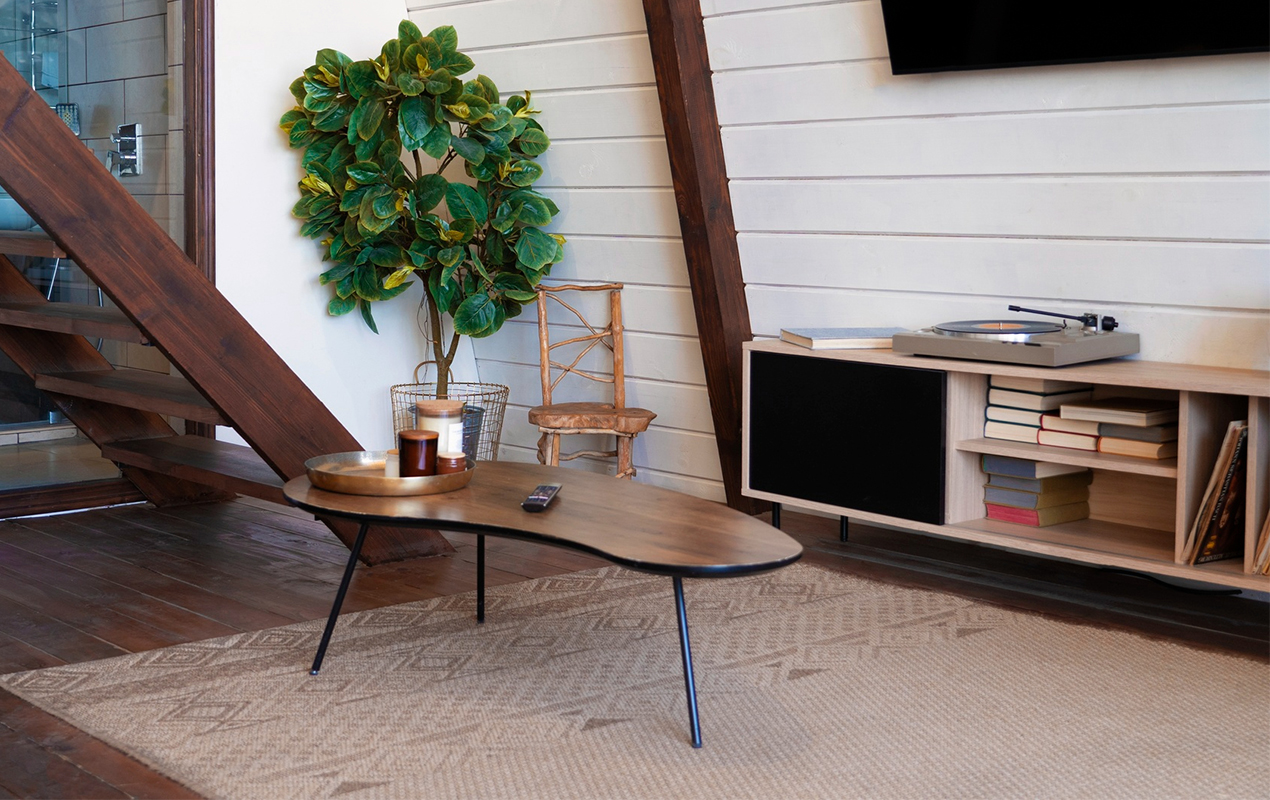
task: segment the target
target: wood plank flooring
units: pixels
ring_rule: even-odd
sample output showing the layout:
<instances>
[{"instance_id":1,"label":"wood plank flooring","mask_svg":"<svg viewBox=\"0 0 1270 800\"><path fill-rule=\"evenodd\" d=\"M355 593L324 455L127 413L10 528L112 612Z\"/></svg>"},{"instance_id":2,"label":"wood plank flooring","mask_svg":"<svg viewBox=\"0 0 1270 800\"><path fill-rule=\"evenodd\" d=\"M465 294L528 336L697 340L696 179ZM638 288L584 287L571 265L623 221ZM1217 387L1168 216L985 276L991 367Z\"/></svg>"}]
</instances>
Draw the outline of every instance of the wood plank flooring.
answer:
<instances>
[{"instance_id":1,"label":"wood plank flooring","mask_svg":"<svg viewBox=\"0 0 1270 800\"><path fill-rule=\"evenodd\" d=\"M141 505L0 522L0 673L79 662L326 616L348 553L325 526L300 511L244 497L236 502L162 509ZM1118 627L1266 660L1270 636L1265 597L1192 594L1126 575L1008 553L977 545L852 525L849 544L839 543L837 521L786 512L783 528L807 547L806 562L886 581L935 589L1087 623ZM0 798L180 798L193 796L184 788L90 736L0 690ZM357 569L344 608L349 612L472 591L475 587L475 536L447 533L455 554ZM487 579L490 586L603 566L601 559L552 547L492 537L487 540Z\"/></svg>"}]
</instances>

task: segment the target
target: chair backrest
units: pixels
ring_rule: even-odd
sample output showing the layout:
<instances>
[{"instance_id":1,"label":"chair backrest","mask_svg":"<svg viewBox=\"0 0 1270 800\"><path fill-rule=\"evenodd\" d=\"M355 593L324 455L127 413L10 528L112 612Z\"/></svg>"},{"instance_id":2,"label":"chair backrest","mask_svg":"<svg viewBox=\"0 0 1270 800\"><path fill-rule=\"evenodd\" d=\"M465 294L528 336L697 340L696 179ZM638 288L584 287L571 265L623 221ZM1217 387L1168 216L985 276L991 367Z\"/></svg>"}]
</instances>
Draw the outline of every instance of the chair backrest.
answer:
<instances>
[{"instance_id":1,"label":"chair backrest","mask_svg":"<svg viewBox=\"0 0 1270 800\"><path fill-rule=\"evenodd\" d=\"M567 375L574 374L592 381L614 384L614 408L625 408L623 338L620 294L623 284L603 284L599 285L579 285L541 286L537 288L537 308L543 405L552 404L552 391ZM564 292L607 292L609 296L609 320L606 326L599 328L586 319L583 313L560 297ZM574 314L588 332L583 335L570 337L557 342L550 342L548 323L548 300L553 301ZM610 377L579 368L578 364L597 346L602 344L613 353L613 375ZM569 345L578 345L580 350L569 364L552 360L552 350ZM553 369L559 372L552 378Z\"/></svg>"}]
</instances>

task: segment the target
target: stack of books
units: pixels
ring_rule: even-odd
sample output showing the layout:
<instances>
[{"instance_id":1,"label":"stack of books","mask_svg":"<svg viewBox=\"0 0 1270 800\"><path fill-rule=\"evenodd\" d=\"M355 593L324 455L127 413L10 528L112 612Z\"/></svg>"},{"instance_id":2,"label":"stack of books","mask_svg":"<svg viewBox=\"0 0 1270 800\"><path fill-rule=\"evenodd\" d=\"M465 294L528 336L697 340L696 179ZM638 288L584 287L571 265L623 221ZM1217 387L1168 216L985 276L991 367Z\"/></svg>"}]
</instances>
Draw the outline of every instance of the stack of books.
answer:
<instances>
[{"instance_id":1,"label":"stack of books","mask_svg":"<svg viewBox=\"0 0 1270 800\"><path fill-rule=\"evenodd\" d=\"M1178 405L1176 401L1121 397L1114 397L1100 400L1077 401L1061 404L1058 423L1066 425L1085 425L1094 437L1094 446L1086 448L1105 453L1153 459L1171 458L1177 455L1178 425Z\"/></svg>"},{"instance_id":2,"label":"stack of books","mask_svg":"<svg viewBox=\"0 0 1270 800\"><path fill-rule=\"evenodd\" d=\"M1246 420L1237 420L1229 423L1224 439L1196 516L1183 547L1183 563L1197 564L1243 556L1244 524L1248 437L1248 424ZM1262 541L1267 536L1263 530Z\"/></svg>"},{"instance_id":3,"label":"stack of books","mask_svg":"<svg viewBox=\"0 0 1270 800\"><path fill-rule=\"evenodd\" d=\"M984 487L986 516L991 519L1036 527L1042 527L1089 518L1090 511L1088 502L1092 471L1082 467L984 454L981 466L988 479Z\"/></svg>"},{"instance_id":4,"label":"stack of books","mask_svg":"<svg viewBox=\"0 0 1270 800\"><path fill-rule=\"evenodd\" d=\"M1092 385L1059 380L992 375L990 379L984 434L986 438L1064 446L1071 432L1065 428L1045 427L1046 417L1052 417L1050 424L1059 419L1058 410L1065 403L1087 400L1092 396Z\"/></svg>"}]
</instances>

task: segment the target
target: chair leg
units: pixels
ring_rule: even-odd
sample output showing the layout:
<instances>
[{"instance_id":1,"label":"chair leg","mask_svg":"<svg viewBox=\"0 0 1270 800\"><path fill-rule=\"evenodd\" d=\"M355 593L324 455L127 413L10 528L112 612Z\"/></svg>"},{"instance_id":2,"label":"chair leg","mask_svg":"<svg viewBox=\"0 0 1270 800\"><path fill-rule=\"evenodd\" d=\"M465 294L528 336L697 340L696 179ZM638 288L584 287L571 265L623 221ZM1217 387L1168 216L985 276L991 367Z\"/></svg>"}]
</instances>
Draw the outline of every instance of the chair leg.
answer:
<instances>
[{"instance_id":1,"label":"chair leg","mask_svg":"<svg viewBox=\"0 0 1270 800\"><path fill-rule=\"evenodd\" d=\"M549 462L550 466L559 466L560 456L560 434L549 434L551 440Z\"/></svg>"},{"instance_id":2,"label":"chair leg","mask_svg":"<svg viewBox=\"0 0 1270 800\"><path fill-rule=\"evenodd\" d=\"M617 438L617 451L618 455L617 472L617 477L628 479L632 479L635 474L635 470L633 467L633 437L619 435Z\"/></svg>"},{"instance_id":3,"label":"chair leg","mask_svg":"<svg viewBox=\"0 0 1270 800\"><path fill-rule=\"evenodd\" d=\"M547 465L549 458L548 448L550 447L550 434L544 432L540 434L537 446L537 459L540 464Z\"/></svg>"}]
</instances>

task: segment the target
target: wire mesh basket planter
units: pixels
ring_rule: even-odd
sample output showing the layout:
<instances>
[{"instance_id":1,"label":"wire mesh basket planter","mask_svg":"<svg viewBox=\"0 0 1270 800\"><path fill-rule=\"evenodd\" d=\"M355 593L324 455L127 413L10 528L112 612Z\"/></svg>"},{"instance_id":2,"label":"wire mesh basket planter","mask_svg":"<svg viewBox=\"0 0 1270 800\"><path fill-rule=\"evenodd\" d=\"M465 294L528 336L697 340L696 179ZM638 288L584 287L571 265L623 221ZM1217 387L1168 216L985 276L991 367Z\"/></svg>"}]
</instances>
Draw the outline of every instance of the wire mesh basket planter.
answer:
<instances>
[{"instance_id":1,"label":"wire mesh basket planter","mask_svg":"<svg viewBox=\"0 0 1270 800\"><path fill-rule=\"evenodd\" d=\"M450 381L446 399L465 402L463 414L463 450L468 457L480 461L497 461L501 434L509 391L507 386L496 384ZM437 399L437 383L431 382L393 385L390 390L393 410L394 440L401 431L416 428L416 401Z\"/></svg>"}]
</instances>

